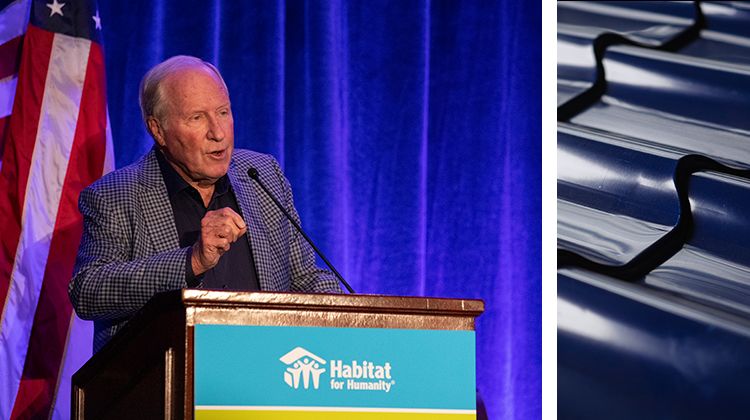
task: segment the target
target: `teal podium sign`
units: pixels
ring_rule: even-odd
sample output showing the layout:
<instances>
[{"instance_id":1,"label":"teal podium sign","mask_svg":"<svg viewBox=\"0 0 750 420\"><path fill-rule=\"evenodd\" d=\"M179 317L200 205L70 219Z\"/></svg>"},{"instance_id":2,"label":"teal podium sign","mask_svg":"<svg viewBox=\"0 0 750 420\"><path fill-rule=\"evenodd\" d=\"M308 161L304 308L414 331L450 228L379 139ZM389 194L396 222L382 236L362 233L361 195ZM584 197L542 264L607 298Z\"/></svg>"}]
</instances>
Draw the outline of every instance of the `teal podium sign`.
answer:
<instances>
[{"instance_id":1,"label":"teal podium sign","mask_svg":"<svg viewBox=\"0 0 750 420\"><path fill-rule=\"evenodd\" d=\"M468 419L475 418L475 332L463 330L425 330L361 328L210 325L194 325L194 398L196 419Z\"/></svg>"}]
</instances>

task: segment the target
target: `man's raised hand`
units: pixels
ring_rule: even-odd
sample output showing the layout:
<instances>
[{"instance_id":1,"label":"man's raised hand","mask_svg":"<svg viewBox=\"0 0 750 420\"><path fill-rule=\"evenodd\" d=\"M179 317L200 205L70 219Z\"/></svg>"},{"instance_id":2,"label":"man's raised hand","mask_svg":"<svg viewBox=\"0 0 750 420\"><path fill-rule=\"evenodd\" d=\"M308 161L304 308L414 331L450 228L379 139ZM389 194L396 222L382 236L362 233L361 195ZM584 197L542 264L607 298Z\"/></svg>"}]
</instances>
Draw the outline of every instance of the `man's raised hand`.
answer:
<instances>
[{"instance_id":1,"label":"man's raised hand","mask_svg":"<svg viewBox=\"0 0 750 420\"><path fill-rule=\"evenodd\" d=\"M243 236L247 232L247 227L241 216L228 207L221 209L207 212L201 221L201 233L197 242L193 245L191 261L194 275L198 275L202 274L217 265L221 256L229 250L232 243Z\"/></svg>"}]
</instances>

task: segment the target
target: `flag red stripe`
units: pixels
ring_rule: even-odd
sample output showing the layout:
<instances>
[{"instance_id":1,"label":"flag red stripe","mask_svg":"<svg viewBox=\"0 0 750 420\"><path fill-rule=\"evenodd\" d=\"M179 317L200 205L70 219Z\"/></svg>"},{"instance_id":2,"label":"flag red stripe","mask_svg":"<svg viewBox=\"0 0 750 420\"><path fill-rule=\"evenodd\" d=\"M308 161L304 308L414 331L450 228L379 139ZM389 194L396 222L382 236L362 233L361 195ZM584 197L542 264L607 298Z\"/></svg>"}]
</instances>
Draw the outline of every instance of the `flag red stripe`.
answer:
<instances>
[{"instance_id":1,"label":"flag red stripe","mask_svg":"<svg viewBox=\"0 0 750 420\"><path fill-rule=\"evenodd\" d=\"M41 103L43 99L54 34L29 25L23 44L23 50L13 111L10 117L3 154L0 176L0 247L0 315L6 301L14 261L21 231L21 221L26 189L40 116Z\"/></svg>"},{"instance_id":2,"label":"flag red stripe","mask_svg":"<svg viewBox=\"0 0 750 420\"><path fill-rule=\"evenodd\" d=\"M40 296L36 311L23 373L11 418L23 418L48 415L52 405L64 352L72 310L67 294L67 286L72 274L75 258L74 250L78 248L82 231L82 220L77 208L77 202L80 191L102 175L106 142L106 100L104 59L101 48L97 43L92 43L87 66L73 146L64 184Z\"/></svg>"},{"instance_id":3,"label":"flag red stripe","mask_svg":"<svg viewBox=\"0 0 750 420\"><path fill-rule=\"evenodd\" d=\"M21 56L23 36L18 36L3 44L0 44L0 79L17 74Z\"/></svg>"},{"instance_id":4,"label":"flag red stripe","mask_svg":"<svg viewBox=\"0 0 750 420\"><path fill-rule=\"evenodd\" d=\"M7 117L0 118L0 157L1 157L3 153L8 124L10 119L9 116L5 116Z\"/></svg>"}]
</instances>

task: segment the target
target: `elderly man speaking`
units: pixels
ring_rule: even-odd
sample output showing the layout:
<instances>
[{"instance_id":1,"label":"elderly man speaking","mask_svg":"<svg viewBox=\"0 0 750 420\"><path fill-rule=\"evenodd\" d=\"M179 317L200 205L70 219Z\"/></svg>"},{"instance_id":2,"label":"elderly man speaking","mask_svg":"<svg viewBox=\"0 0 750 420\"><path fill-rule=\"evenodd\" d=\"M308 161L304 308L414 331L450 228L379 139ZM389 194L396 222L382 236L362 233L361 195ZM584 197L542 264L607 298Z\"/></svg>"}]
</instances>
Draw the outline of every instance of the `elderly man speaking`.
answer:
<instances>
[{"instance_id":1,"label":"elderly man speaking","mask_svg":"<svg viewBox=\"0 0 750 420\"><path fill-rule=\"evenodd\" d=\"M110 173L87 188L80 194L79 207L84 219L84 229L73 278L69 286L70 298L78 315L95 323L94 351L98 351L155 293L189 287L214 289L322 292L337 293L341 291L333 274L316 266L312 250L272 201L248 175L248 168L255 168L263 182L294 218L298 219L289 184L276 161L270 156L246 150L234 150L233 118L228 90L218 70L211 64L194 57L176 56L157 65L144 76L140 89L140 103L144 122L155 143L154 148L134 164Z\"/></svg>"}]
</instances>

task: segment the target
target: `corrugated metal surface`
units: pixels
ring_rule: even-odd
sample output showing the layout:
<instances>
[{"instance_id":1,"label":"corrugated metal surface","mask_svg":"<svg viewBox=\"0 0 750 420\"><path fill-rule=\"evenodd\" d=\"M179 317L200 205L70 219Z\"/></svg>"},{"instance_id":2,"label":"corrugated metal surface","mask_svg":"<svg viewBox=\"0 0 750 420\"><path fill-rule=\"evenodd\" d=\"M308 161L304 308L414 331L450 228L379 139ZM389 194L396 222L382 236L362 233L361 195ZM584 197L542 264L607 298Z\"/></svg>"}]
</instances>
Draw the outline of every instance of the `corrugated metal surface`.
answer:
<instances>
[{"instance_id":1,"label":"corrugated metal surface","mask_svg":"<svg viewBox=\"0 0 750 420\"><path fill-rule=\"evenodd\" d=\"M714 416L750 418L750 288L750 3L718 2L558 2L558 18L558 397L560 417L633 417L676 418Z\"/></svg>"}]
</instances>

